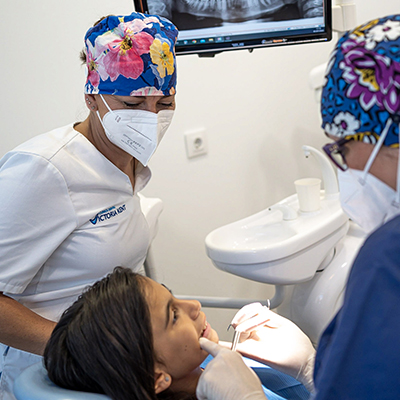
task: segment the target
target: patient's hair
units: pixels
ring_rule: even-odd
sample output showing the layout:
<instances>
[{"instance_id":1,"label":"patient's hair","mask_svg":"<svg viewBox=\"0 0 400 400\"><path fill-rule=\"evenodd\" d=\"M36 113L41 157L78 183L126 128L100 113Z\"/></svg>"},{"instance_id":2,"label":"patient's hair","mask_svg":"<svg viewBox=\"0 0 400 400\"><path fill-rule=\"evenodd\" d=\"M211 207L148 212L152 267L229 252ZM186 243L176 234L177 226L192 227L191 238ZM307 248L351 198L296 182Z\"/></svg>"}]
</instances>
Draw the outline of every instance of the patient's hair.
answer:
<instances>
[{"instance_id":1,"label":"patient's hair","mask_svg":"<svg viewBox=\"0 0 400 400\"><path fill-rule=\"evenodd\" d=\"M69 389L90 392L103 393L115 400L138 399L142 400L163 398L174 399L189 399L193 397L187 394L175 394L167 390L156 396L154 386L155 380L154 371L155 361L158 361L154 352L150 314L144 292L144 277L125 268L118 267L113 272L86 290L73 305L66 310L54 330L44 352L44 362L50 379L59 386Z\"/></svg>"}]
</instances>

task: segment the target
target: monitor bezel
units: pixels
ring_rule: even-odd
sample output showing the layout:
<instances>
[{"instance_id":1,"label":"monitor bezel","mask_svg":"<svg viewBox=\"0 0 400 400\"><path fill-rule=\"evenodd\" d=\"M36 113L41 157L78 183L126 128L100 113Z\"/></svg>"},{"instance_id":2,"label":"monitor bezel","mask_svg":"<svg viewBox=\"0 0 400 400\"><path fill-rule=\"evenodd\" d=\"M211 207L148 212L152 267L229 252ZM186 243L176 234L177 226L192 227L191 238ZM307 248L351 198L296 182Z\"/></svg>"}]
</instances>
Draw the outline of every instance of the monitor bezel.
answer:
<instances>
[{"instance_id":1,"label":"monitor bezel","mask_svg":"<svg viewBox=\"0 0 400 400\"><path fill-rule=\"evenodd\" d=\"M264 38L241 40L235 40L231 42L211 43L183 45L176 45L175 50L177 55L185 55L196 54L202 57L211 57L215 55L226 51L243 50L247 50L251 52L255 49L279 46L313 43L322 43L332 41L332 0L323 0L324 8L324 31L320 33L294 33L284 35L280 30L276 36L270 34ZM135 9L138 12L149 13L147 4L147 0L133 0Z\"/></svg>"}]
</instances>

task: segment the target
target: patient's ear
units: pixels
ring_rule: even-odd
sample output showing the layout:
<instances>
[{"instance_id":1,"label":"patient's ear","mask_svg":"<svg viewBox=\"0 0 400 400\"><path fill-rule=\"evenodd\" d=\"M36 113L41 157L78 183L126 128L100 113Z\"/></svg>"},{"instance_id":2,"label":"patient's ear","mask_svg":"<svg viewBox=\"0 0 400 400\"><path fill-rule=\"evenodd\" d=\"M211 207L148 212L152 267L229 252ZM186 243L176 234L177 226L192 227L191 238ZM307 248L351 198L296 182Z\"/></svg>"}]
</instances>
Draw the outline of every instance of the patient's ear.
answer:
<instances>
[{"instance_id":1,"label":"patient's ear","mask_svg":"<svg viewBox=\"0 0 400 400\"><path fill-rule=\"evenodd\" d=\"M158 394L169 388L171 384L172 380L171 376L166 372L164 368L160 367L156 367L155 370L155 393Z\"/></svg>"}]
</instances>

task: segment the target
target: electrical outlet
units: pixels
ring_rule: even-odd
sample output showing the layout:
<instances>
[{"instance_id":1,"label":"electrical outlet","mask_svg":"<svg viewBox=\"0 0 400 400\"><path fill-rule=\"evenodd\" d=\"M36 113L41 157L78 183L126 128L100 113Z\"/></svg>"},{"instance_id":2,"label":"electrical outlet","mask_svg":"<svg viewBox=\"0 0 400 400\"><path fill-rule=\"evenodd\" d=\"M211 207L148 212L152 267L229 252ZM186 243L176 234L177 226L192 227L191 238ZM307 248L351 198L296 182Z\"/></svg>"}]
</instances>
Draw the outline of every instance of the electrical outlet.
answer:
<instances>
[{"instance_id":1,"label":"electrical outlet","mask_svg":"<svg viewBox=\"0 0 400 400\"><path fill-rule=\"evenodd\" d=\"M196 157L207 153L208 152L206 136L204 127L197 130L191 131L184 133L185 143L186 147L187 157L190 158Z\"/></svg>"}]
</instances>

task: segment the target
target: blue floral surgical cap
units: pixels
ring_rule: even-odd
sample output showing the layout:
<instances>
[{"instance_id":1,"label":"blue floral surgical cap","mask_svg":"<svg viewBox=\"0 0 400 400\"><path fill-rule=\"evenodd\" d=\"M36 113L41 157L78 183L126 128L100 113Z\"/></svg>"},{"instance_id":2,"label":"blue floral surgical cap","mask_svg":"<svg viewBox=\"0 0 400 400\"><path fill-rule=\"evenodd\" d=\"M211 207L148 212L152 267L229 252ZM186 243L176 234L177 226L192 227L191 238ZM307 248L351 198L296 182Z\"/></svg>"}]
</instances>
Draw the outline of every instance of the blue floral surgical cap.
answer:
<instances>
[{"instance_id":1,"label":"blue floral surgical cap","mask_svg":"<svg viewBox=\"0 0 400 400\"><path fill-rule=\"evenodd\" d=\"M394 120L382 145L397 147L399 143L400 97L400 15L393 15L371 21L345 34L338 42L329 60L321 100L322 126L326 133L338 137L352 137L357 140L375 144L379 138L389 118Z\"/></svg>"},{"instance_id":2,"label":"blue floral surgical cap","mask_svg":"<svg viewBox=\"0 0 400 400\"><path fill-rule=\"evenodd\" d=\"M104 94L126 96L163 95L167 96L175 94L176 89L176 59L174 48L178 33L176 27L170 22L164 18L153 15L148 15L135 12L127 16L110 16L104 19L88 30L85 37L87 70L87 80L85 86L85 94Z\"/></svg>"}]
</instances>

